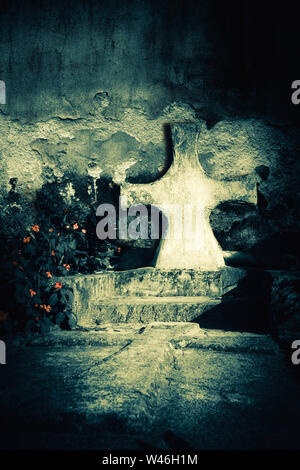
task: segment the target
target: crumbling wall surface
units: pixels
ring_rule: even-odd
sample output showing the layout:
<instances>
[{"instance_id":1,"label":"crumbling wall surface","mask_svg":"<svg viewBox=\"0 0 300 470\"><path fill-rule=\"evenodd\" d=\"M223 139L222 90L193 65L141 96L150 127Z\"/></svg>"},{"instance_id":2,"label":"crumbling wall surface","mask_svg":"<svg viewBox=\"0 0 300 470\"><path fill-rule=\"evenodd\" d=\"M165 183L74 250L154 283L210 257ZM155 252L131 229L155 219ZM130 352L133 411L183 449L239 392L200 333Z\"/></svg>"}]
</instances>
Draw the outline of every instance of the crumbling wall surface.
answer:
<instances>
[{"instance_id":1,"label":"crumbling wall surface","mask_svg":"<svg viewBox=\"0 0 300 470\"><path fill-rule=\"evenodd\" d=\"M209 177L219 180L238 179L256 172L259 181L260 209L269 211L271 223L259 225L259 230L252 230L258 215L242 237L232 232L237 217L236 212L216 209L212 222L219 230L222 239L231 231L229 248L234 248L236 241L240 248L250 238L252 244L258 231L260 236L284 225L289 229L295 229L295 213L289 209L289 201L299 208L296 199L300 160L297 156L297 129L287 90L282 88L282 77L272 76L266 81L266 76L275 66L268 55L270 35L263 27L264 15L279 15L275 6L270 14L261 10L259 19L252 6L245 10L221 5L213 1L183 1L117 0L99 2L95 0L21 2L21 0L1 1L0 32L0 79L6 82L7 104L0 105L0 198L2 202L2 217L21 228L35 218L31 208L36 192L48 182L58 181L67 198L74 195L91 204L101 199L102 182L150 182L162 175L169 166L165 124L175 122L198 121L202 131L197 147L200 162ZM282 67L291 72L293 53L282 44L276 44L274 63L280 58ZM238 221L246 219L253 208L247 208ZM248 30L242 46L238 40ZM231 18L230 28L224 20L225 16Z\"/></svg>"}]
</instances>

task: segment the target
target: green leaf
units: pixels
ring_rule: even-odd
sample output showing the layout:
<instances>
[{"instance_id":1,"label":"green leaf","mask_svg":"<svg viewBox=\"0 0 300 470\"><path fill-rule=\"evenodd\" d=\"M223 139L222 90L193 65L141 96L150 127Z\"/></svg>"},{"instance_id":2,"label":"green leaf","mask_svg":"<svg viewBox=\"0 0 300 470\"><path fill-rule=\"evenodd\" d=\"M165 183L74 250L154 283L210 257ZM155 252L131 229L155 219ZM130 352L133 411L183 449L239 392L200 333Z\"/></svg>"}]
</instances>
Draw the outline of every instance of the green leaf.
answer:
<instances>
[{"instance_id":1,"label":"green leaf","mask_svg":"<svg viewBox=\"0 0 300 470\"><path fill-rule=\"evenodd\" d=\"M87 256L88 256L88 252L83 250L77 250L79 249L75 250L75 254L81 254Z\"/></svg>"},{"instance_id":2,"label":"green leaf","mask_svg":"<svg viewBox=\"0 0 300 470\"><path fill-rule=\"evenodd\" d=\"M56 324L60 325L64 320L65 318L65 314L63 312L59 312L57 316L56 317L55 322L56 320Z\"/></svg>"},{"instance_id":3,"label":"green leaf","mask_svg":"<svg viewBox=\"0 0 300 470\"><path fill-rule=\"evenodd\" d=\"M50 297L48 303L50 304L48 305L54 306L58 301L58 297L56 293L53 293Z\"/></svg>"},{"instance_id":4,"label":"green leaf","mask_svg":"<svg viewBox=\"0 0 300 470\"><path fill-rule=\"evenodd\" d=\"M63 290L61 290L61 302L66 305L68 304L68 301Z\"/></svg>"}]
</instances>

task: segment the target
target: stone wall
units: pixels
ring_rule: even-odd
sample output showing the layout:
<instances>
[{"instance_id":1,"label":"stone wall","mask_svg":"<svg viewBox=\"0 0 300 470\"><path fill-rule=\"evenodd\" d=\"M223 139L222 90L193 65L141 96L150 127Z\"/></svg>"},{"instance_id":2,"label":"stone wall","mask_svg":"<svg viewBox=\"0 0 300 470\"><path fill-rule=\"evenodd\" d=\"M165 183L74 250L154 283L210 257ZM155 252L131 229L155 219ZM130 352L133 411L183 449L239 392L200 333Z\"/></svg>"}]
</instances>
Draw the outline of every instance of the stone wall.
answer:
<instances>
[{"instance_id":1,"label":"stone wall","mask_svg":"<svg viewBox=\"0 0 300 470\"><path fill-rule=\"evenodd\" d=\"M296 29L289 28L288 37L278 42L277 22L294 21L274 6L271 12L262 8L258 13L253 5L223 6L214 1L186 1L114 0L101 2L93 1L1 1L0 38L0 79L6 82L8 104L0 105L0 136L2 224L20 230L34 219L33 204L37 191L55 180L66 198L78 197L90 205L105 199L109 187L124 182L150 182L162 175L170 165L170 148L166 123L198 120L203 130L197 151L208 176L220 180L239 178L256 173L258 182L259 208L239 205L218 207L211 216L212 224L224 249L244 249L274 231L297 230L296 221L299 163L297 152L297 111L290 101L290 80L298 78L293 50L287 44L296 44Z\"/></svg>"}]
</instances>

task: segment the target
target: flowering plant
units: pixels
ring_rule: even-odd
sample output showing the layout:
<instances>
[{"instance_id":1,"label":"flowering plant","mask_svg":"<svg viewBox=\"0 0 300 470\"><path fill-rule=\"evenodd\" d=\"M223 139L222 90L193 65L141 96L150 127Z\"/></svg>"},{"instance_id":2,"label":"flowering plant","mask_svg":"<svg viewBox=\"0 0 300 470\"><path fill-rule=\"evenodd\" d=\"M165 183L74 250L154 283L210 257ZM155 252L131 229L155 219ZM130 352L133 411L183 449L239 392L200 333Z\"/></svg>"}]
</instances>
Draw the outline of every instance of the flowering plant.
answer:
<instances>
[{"instance_id":1,"label":"flowering plant","mask_svg":"<svg viewBox=\"0 0 300 470\"><path fill-rule=\"evenodd\" d=\"M63 328L72 328L76 323L76 317L71 308L73 296L71 289L64 283L62 277L66 275L79 273L89 273L102 269L111 268L111 261L118 256L118 248L110 243L97 240L95 232L95 223L93 219L92 210L77 200L70 201L68 205L53 191L43 192L42 196L36 200L34 223L23 232L22 237L10 237L0 248L1 252L0 281L0 331L4 324L10 328L46 332L54 323Z\"/></svg>"}]
</instances>

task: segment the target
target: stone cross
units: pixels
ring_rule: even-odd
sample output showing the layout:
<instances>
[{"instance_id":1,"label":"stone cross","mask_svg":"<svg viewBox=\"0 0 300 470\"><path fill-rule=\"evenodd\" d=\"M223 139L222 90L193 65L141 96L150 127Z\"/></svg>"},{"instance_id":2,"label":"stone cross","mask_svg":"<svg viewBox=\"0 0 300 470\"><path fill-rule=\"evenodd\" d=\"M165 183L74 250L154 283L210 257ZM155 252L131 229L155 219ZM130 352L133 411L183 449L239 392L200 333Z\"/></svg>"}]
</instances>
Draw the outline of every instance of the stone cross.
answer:
<instances>
[{"instance_id":1,"label":"stone cross","mask_svg":"<svg viewBox=\"0 0 300 470\"><path fill-rule=\"evenodd\" d=\"M121 195L127 202L127 206L141 204L156 206L168 217L168 232L166 238L162 239L155 260L155 267L162 269L182 269L215 270L225 265L221 249L210 226L209 219L211 210L223 201L232 200L242 200L256 204L256 185L253 179L240 179L229 181L221 181L207 177L200 163L197 148L197 144L200 134L199 128L196 123L171 124L171 130L173 145L173 161L168 171L160 179L148 184L138 184L122 183L121 188Z\"/></svg>"}]
</instances>

